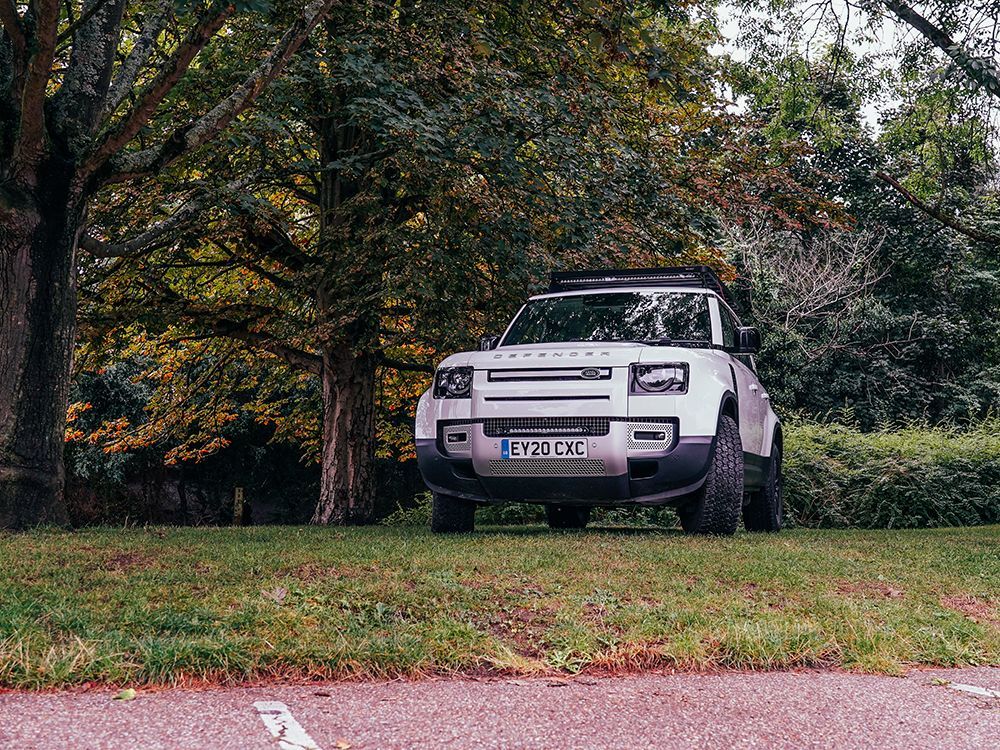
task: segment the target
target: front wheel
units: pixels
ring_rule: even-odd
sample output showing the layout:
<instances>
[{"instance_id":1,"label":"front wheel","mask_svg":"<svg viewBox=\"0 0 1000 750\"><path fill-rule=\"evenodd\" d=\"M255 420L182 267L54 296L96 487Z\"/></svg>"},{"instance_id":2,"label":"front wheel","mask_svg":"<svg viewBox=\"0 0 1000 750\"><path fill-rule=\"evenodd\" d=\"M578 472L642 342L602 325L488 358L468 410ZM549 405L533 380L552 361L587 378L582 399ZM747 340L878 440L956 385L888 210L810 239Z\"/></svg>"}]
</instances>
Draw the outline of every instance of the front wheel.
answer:
<instances>
[{"instance_id":1,"label":"front wheel","mask_svg":"<svg viewBox=\"0 0 1000 750\"><path fill-rule=\"evenodd\" d=\"M772 447L769 470L765 484L759 489L750 494L750 502L743 508L743 520L746 530L754 532L777 532L782 528L783 520L783 506L781 464L781 452L777 445Z\"/></svg>"},{"instance_id":2,"label":"front wheel","mask_svg":"<svg viewBox=\"0 0 1000 750\"><path fill-rule=\"evenodd\" d=\"M722 416L719 422L715 449L705 482L688 504L678 510L682 527L686 533L704 535L732 535L736 530L739 522L743 496L744 467L741 438L736 422L730 416Z\"/></svg>"},{"instance_id":3,"label":"front wheel","mask_svg":"<svg viewBox=\"0 0 1000 750\"><path fill-rule=\"evenodd\" d=\"M582 506L565 506L550 504L545 507L548 524L551 529L582 529L586 527L590 519L591 511L590 507Z\"/></svg>"},{"instance_id":4,"label":"front wheel","mask_svg":"<svg viewBox=\"0 0 1000 750\"><path fill-rule=\"evenodd\" d=\"M471 533L474 529L475 503L463 499L434 491L432 503L431 530L435 533Z\"/></svg>"}]
</instances>

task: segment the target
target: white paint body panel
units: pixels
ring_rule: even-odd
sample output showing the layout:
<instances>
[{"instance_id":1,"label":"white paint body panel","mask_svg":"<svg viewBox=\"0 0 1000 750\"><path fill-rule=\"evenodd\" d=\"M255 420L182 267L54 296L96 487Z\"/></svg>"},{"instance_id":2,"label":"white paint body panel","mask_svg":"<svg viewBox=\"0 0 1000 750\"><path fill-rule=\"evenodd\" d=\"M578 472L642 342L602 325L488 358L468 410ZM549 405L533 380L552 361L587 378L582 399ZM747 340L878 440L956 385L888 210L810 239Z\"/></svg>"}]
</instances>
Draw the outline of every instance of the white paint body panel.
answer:
<instances>
[{"instance_id":1,"label":"white paint body panel","mask_svg":"<svg viewBox=\"0 0 1000 750\"><path fill-rule=\"evenodd\" d=\"M713 348L660 346L621 342L582 342L502 346L490 351L461 352L446 357L440 367L473 366L474 373L471 399L434 399L429 389L419 400L416 419L416 439L435 439L438 420L472 419L489 417L584 416L623 417L677 417L680 436L715 436L723 399L736 397L739 409L739 423L744 452L768 457L779 422L764 388L751 368L723 349L718 302L713 292L700 289L644 286L640 287L615 287L613 291L672 291L678 293L708 295L712 324ZM686 362L690 371L688 393L681 395L629 395L630 364ZM489 372L522 369L541 370L591 367L611 369L610 379L542 382L491 382ZM609 290L591 290L538 296L531 299L605 292ZM626 458L623 447L621 461Z\"/></svg>"}]
</instances>

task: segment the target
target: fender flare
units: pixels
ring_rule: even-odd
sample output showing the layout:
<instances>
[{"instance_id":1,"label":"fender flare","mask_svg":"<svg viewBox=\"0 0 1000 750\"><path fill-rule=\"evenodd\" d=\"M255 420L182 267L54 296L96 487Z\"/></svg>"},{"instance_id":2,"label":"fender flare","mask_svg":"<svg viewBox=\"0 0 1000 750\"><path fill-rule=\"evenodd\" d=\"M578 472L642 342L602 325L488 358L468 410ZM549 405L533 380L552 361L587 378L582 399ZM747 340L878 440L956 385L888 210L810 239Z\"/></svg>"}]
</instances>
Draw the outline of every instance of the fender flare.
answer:
<instances>
[{"instance_id":1,"label":"fender flare","mask_svg":"<svg viewBox=\"0 0 1000 750\"><path fill-rule=\"evenodd\" d=\"M772 433L770 437L770 441L766 447L767 449L767 455L769 456L776 442L780 451L784 453L783 430L780 421L776 421Z\"/></svg>"},{"instance_id":2,"label":"fender flare","mask_svg":"<svg viewBox=\"0 0 1000 750\"><path fill-rule=\"evenodd\" d=\"M763 447L763 453L765 457L769 458L773 447L776 442L782 452L784 449L784 440L783 429L780 420L775 416L772 422L769 418L765 426L765 437L766 441Z\"/></svg>"},{"instance_id":3,"label":"fender flare","mask_svg":"<svg viewBox=\"0 0 1000 750\"><path fill-rule=\"evenodd\" d=\"M719 405L718 417L719 421L723 415L728 415L732 417L738 426L740 422L739 415L739 403L737 395L732 390L726 390L722 395Z\"/></svg>"}]
</instances>

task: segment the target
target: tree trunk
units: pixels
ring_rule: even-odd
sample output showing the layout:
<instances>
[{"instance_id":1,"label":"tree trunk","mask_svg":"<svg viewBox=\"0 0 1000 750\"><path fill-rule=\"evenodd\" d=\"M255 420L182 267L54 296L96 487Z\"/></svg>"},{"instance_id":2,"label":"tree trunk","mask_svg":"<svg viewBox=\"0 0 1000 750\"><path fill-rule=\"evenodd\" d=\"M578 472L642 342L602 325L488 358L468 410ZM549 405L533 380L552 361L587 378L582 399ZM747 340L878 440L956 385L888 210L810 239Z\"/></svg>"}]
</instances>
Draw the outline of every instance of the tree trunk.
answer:
<instances>
[{"instance_id":1,"label":"tree trunk","mask_svg":"<svg viewBox=\"0 0 1000 750\"><path fill-rule=\"evenodd\" d=\"M317 524L347 525L372 523L374 514L375 376L377 359L371 354L355 354L346 349L329 348L324 351L322 372L323 420L322 470L320 496L312 521Z\"/></svg>"},{"instance_id":2,"label":"tree trunk","mask_svg":"<svg viewBox=\"0 0 1000 750\"><path fill-rule=\"evenodd\" d=\"M67 524L68 516L63 494L64 481L63 452L71 367L75 335L76 279L76 248L82 221L79 205L64 187L57 189L38 189L30 196L21 195L0 208L0 528L20 529L41 524Z\"/></svg>"}]
</instances>

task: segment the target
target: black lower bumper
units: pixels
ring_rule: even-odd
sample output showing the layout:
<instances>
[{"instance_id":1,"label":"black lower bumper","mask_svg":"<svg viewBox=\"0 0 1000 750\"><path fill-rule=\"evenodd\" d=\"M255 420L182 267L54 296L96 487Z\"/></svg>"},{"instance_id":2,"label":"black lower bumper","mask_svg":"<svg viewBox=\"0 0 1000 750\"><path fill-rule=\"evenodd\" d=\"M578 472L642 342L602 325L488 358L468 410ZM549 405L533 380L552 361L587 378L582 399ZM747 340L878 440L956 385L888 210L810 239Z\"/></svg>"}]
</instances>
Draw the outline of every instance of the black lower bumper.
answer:
<instances>
[{"instance_id":1,"label":"black lower bumper","mask_svg":"<svg viewBox=\"0 0 1000 750\"><path fill-rule=\"evenodd\" d=\"M710 437L681 437L673 449L662 455L628 459L628 473L616 476L552 477L497 477L476 475L471 459L454 459L441 454L435 439L417 440L418 464L425 483L431 490L480 502L498 502L513 501L567 503L592 505L665 504L696 491L705 481L714 447L714 439Z\"/></svg>"}]
</instances>

